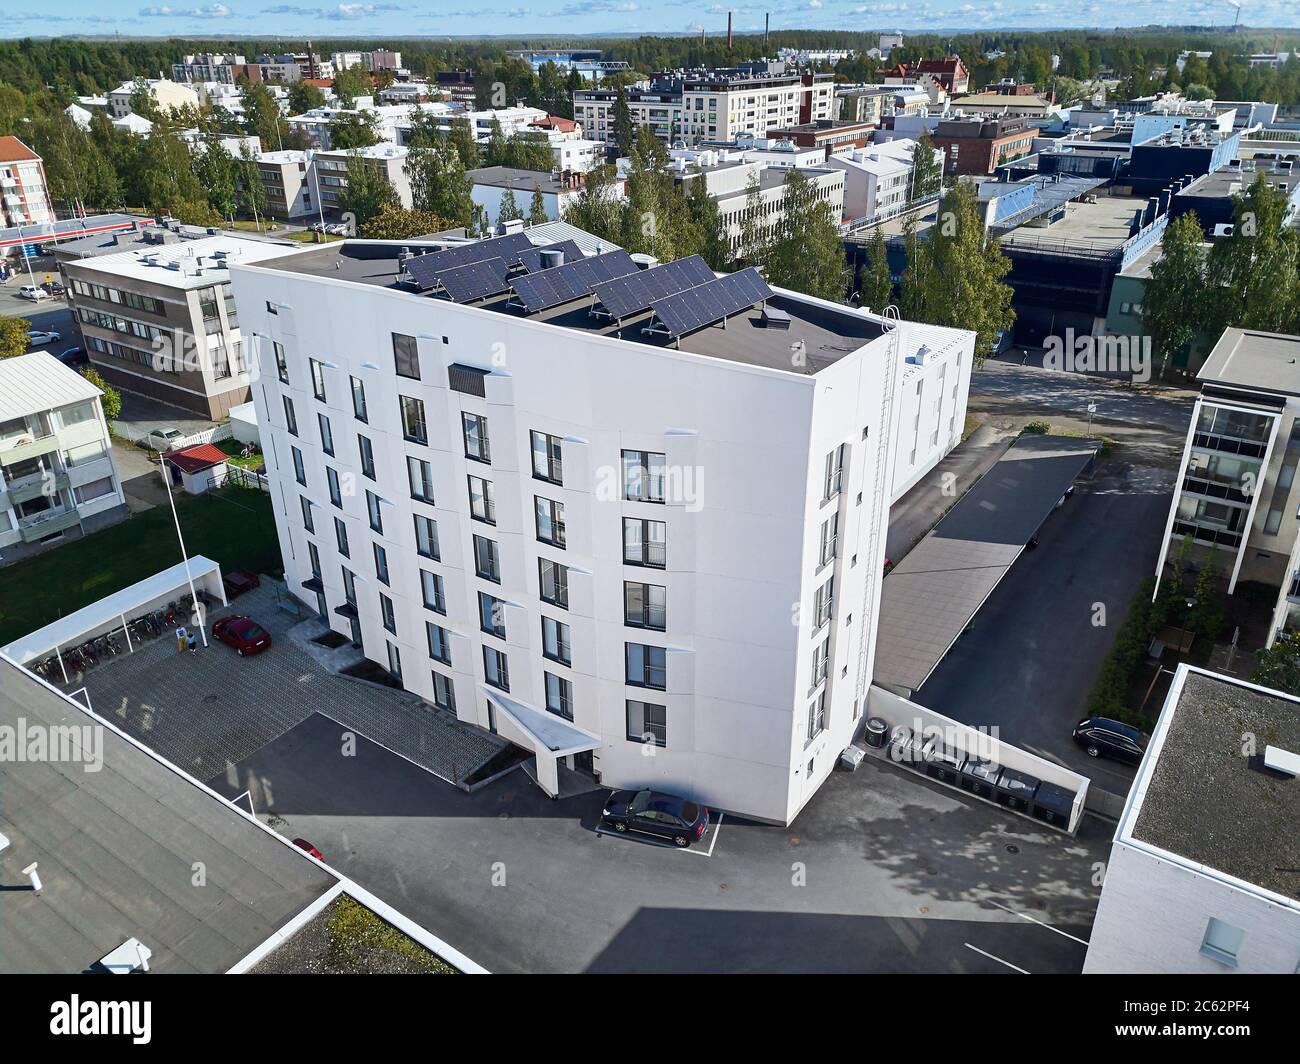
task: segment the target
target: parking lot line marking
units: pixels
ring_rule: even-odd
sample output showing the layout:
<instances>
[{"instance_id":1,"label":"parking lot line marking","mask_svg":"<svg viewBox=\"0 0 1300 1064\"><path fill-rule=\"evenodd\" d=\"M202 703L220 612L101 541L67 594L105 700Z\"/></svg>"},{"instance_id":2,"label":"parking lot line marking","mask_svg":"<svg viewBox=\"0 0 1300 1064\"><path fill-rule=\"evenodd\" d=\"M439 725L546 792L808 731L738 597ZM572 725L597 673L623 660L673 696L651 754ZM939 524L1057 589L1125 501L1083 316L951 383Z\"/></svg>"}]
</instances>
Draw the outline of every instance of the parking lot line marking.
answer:
<instances>
[{"instance_id":1,"label":"parking lot line marking","mask_svg":"<svg viewBox=\"0 0 1300 1064\"><path fill-rule=\"evenodd\" d=\"M1030 974L1029 972L968 943L964 943L965 947L991 960L1004 965L1021 974Z\"/></svg>"},{"instance_id":2,"label":"parking lot line marking","mask_svg":"<svg viewBox=\"0 0 1300 1064\"><path fill-rule=\"evenodd\" d=\"M1089 942L1061 930L1045 922L1036 919L1024 913L1014 910L995 901L990 900L990 904L996 907L1030 922L1054 932L1087 947Z\"/></svg>"},{"instance_id":3,"label":"parking lot line marking","mask_svg":"<svg viewBox=\"0 0 1300 1064\"><path fill-rule=\"evenodd\" d=\"M717 823L715 827L714 834L707 852L691 849L689 846L682 851L684 852L706 857L712 857L713 853L721 826L725 814L719 813Z\"/></svg>"}]
</instances>

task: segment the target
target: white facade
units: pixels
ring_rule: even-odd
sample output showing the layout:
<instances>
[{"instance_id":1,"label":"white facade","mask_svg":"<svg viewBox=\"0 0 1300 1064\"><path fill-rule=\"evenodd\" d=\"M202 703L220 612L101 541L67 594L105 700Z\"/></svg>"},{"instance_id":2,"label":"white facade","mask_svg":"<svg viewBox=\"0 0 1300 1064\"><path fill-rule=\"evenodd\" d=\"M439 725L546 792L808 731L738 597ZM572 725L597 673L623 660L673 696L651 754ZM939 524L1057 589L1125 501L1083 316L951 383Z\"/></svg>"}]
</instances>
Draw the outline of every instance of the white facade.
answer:
<instances>
[{"instance_id":1,"label":"white facade","mask_svg":"<svg viewBox=\"0 0 1300 1064\"><path fill-rule=\"evenodd\" d=\"M13 136L0 137L0 227L8 228L23 225L52 223L55 217L41 158L25 144Z\"/></svg>"},{"instance_id":2,"label":"white facade","mask_svg":"<svg viewBox=\"0 0 1300 1064\"><path fill-rule=\"evenodd\" d=\"M705 331L671 350L342 278L327 263L299 273L286 259L275 267L234 268L233 283L242 318L257 339L262 371L254 395L290 588L312 587L318 561L322 609L338 631L350 631L346 602L355 600L356 637L373 660L399 668L406 689L517 740L527 719L555 722L608 786L654 785L757 818L788 824L825 778L856 731L871 677L890 486L895 397L908 353L921 345L908 324L892 337L865 314L783 293L797 320L790 333L765 338L783 351L806 321L844 330L844 353L814 374L701 353L719 334ZM627 499L629 451L665 475L664 502ZM547 601L543 562L565 565L566 602ZM423 443L404 432L401 397L422 402ZM926 342L970 352L971 333L925 328ZM654 586L656 608L630 610L629 584ZM471 515L484 489L473 477L492 483L492 524ZM547 620L563 623L561 662L546 653ZM419 547L416 517L436 522L437 549ZM429 623L449 646L450 664L430 659ZM493 543L496 578L477 575L484 540ZM564 546L545 542L556 516L550 504L562 505ZM492 685L498 651L508 663L509 694ZM319 417L328 418L333 456L323 450ZM504 620L503 635L483 631L485 617ZM366 421L358 420L353 395L363 387ZM348 557L340 555L336 524L346 530ZM375 547L382 547L388 580L378 575ZM490 461L482 453L480 418L485 419ZM331 503L331 468L339 475L337 503ZM503 604L482 613L480 593Z\"/></svg>"},{"instance_id":3,"label":"white facade","mask_svg":"<svg viewBox=\"0 0 1300 1064\"><path fill-rule=\"evenodd\" d=\"M583 139L555 139L551 144L553 164L556 170L586 173L595 167L604 164L606 156L606 145L598 141Z\"/></svg>"},{"instance_id":4,"label":"white facade","mask_svg":"<svg viewBox=\"0 0 1300 1064\"><path fill-rule=\"evenodd\" d=\"M292 219L309 215L316 211L315 186L309 175L313 153L306 151L285 150L281 151L259 153L256 160L260 179L266 196L265 211L270 217Z\"/></svg>"},{"instance_id":5,"label":"white facade","mask_svg":"<svg viewBox=\"0 0 1300 1064\"><path fill-rule=\"evenodd\" d=\"M0 360L0 564L39 549L46 541L59 541L71 533L102 526L116 516L125 516L126 504L111 452L111 438L102 409L99 389L47 353L37 352Z\"/></svg>"},{"instance_id":6,"label":"white facade","mask_svg":"<svg viewBox=\"0 0 1300 1064\"><path fill-rule=\"evenodd\" d=\"M901 212L910 201L913 171L913 155L917 142L910 139L898 139L832 156L826 161L828 166L844 171L845 177L844 200L844 216L852 222L868 222L888 219ZM935 164L942 169L942 152L934 150Z\"/></svg>"},{"instance_id":7,"label":"white facade","mask_svg":"<svg viewBox=\"0 0 1300 1064\"><path fill-rule=\"evenodd\" d=\"M200 101L199 95L192 87L165 79L143 79L140 83L152 98L155 106L161 111L173 110L185 107L197 107ZM111 116L120 119L132 114L131 99L137 88L137 82L124 82L108 94L108 109Z\"/></svg>"},{"instance_id":8,"label":"white facade","mask_svg":"<svg viewBox=\"0 0 1300 1064\"><path fill-rule=\"evenodd\" d=\"M410 209L413 204L412 191L406 169L408 149L392 144L377 144L363 148L346 151L320 151L315 153L311 164L312 178L308 191L315 192L326 211L338 209L338 194L346 187L349 162L354 155L359 155L367 166L378 171L393 187L403 208Z\"/></svg>"}]
</instances>

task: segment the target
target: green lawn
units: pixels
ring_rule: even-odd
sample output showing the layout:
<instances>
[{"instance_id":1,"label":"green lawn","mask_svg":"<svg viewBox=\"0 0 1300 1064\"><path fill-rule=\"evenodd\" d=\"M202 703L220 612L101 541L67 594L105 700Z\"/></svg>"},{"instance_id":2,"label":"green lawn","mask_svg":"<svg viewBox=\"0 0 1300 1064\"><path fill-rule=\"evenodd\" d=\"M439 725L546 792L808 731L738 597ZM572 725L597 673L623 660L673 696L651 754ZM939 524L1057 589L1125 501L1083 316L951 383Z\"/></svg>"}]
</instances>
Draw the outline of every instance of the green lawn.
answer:
<instances>
[{"instance_id":1,"label":"green lawn","mask_svg":"<svg viewBox=\"0 0 1300 1064\"><path fill-rule=\"evenodd\" d=\"M0 646L182 560L169 507L144 512L107 529L0 569ZM233 487L195 497L176 495L177 508L189 554L211 557L225 569L244 568L260 573L280 572L282 564L269 494Z\"/></svg>"},{"instance_id":2,"label":"green lawn","mask_svg":"<svg viewBox=\"0 0 1300 1064\"><path fill-rule=\"evenodd\" d=\"M215 445L228 456L228 464L247 469L259 469L265 464L265 458L260 452L249 458L240 457L240 453L244 445L240 440L229 439Z\"/></svg>"}]
</instances>

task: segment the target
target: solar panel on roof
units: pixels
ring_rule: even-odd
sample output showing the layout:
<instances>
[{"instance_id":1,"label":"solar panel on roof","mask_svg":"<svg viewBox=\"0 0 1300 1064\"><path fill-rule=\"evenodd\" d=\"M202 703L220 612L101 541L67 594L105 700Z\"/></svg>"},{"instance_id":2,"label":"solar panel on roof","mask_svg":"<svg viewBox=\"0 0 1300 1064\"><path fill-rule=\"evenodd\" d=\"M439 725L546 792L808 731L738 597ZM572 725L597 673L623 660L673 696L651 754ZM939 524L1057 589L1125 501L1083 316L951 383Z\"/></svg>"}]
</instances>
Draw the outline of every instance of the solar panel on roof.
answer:
<instances>
[{"instance_id":1,"label":"solar panel on roof","mask_svg":"<svg viewBox=\"0 0 1300 1064\"><path fill-rule=\"evenodd\" d=\"M442 251L412 258L407 261L407 270L424 291L435 286L425 282L434 275L450 269L493 258L500 258L510 266L519 261L522 254L534 248L527 235L520 233L512 233L505 236L469 242L451 247Z\"/></svg>"},{"instance_id":2,"label":"solar panel on roof","mask_svg":"<svg viewBox=\"0 0 1300 1064\"><path fill-rule=\"evenodd\" d=\"M512 286L525 311L530 314L554 307L589 294L594 284L637 271L636 265L627 252L619 250L514 278Z\"/></svg>"},{"instance_id":3,"label":"solar panel on roof","mask_svg":"<svg viewBox=\"0 0 1300 1064\"><path fill-rule=\"evenodd\" d=\"M412 257L406 260L405 267L407 272L415 282L421 291L426 291L437 286L437 270L433 268L430 260L436 259L437 255L422 255Z\"/></svg>"},{"instance_id":4,"label":"solar panel on roof","mask_svg":"<svg viewBox=\"0 0 1300 1064\"><path fill-rule=\"evenodd\" d=\"M452 300L458 303L501 293L509 289L509 265L499 257L486 260L474 262L442 271L436 277Z\"/></svg>"},{"instance_id":5,"label":"solar panel on roof","mask_svg":"<svg viewBox=\"0 0 1300 1064\"><path fill-rule=\"evenodd\" d=\"M583 253L577 244L570 238L562 241L539 247L533 247L521 253L518 260L530 272L538 272L544 268L542 251L557 251L563 253L563 265L583 258Z\"/></svg>"},{"instance_id":6,"label":"solar panel on roof","mask_svg":"<svg viewBox=\"0 0 1300 1064\"><path fill-rule=\"evenodd\" d=\"M714 280L714 273L699 255L691 256L593 286L593 291L603 308L611 317L620 320L647 310L656 300Z\"/></svg>"},{"instance_id":7,"label":"solar panel on roof","mask_svg":"<svg viewBox=\"0 0 1300 1064\"><path fill-rule=\"evenodd\" d=\"M651 306L657 320L669 337L676 338L713 324L769 298L774 294L757 270L751 267L655 301Z\"/></svg>"}]
</instances>

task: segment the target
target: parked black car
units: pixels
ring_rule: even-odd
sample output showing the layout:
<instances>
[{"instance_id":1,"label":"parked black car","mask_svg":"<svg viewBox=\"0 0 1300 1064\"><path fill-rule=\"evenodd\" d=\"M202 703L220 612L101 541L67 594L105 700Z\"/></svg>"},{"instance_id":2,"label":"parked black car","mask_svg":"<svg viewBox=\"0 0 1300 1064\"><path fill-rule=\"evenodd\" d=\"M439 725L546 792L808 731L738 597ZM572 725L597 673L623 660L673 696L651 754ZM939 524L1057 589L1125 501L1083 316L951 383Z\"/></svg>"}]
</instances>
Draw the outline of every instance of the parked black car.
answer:
<instances>
[{"instance_id":1,"label":"parked black car","mask_svg":"<svg viewBox=\"0 0 1300 1064\"><path fill-rule=\"evenodd\" d=\"M83 348L79 346L74 346L61 352L55 357L66 366L75 366L88 364L89 360Z\"/></svg>"},{"instance_id":2,"label":"parked black car","mask_svg":"<svg viewBox=\"0 0 1300 1064\"><path fill-rule=\"evenodd\" d=\"M1073 731L1074 741L1092 757L1105 756L1134 765L1140 764L1150 738L1134 727L1103 717L1091 717L1080 721Z\"/></svg>"},{"instance_id":3,"label":"parked black car","mask_svg":"<svg viewBox=\"0 0 1300 1064\"><path fill-rule=\"evenodd\" d=\"M708 824L709 810L693 801L669 794L647 790L624 790L611 793L602 812L601 824L621 833L636 832L672 841L676 846L684 848L701 839Z\"/></svg>"}]
</instances>

